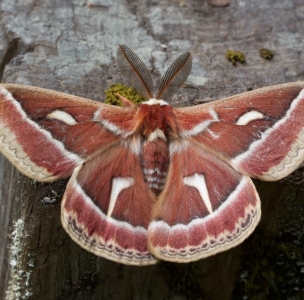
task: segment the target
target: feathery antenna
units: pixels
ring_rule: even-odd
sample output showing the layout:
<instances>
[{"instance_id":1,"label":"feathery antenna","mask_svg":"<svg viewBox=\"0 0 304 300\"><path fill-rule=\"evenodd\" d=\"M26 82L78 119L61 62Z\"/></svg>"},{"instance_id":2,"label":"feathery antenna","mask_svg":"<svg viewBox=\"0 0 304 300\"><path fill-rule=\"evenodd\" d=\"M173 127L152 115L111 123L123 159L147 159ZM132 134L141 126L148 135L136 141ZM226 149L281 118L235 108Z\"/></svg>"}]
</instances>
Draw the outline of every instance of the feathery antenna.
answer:
<instances>
[{"instance_id":1,"label":"feathery antenna","mask_svg":"<svg viewBox=\"0 0 304 300\"><path fill-rule=\"evenodd\" d=\"M156 94L156 99L165 99L163 100L169 99L186 80L191 72L192 64L192 58L191 53L187 52L181 55L174 61L161 78L159 88Z\"/></svg>"},{"instance_id":2,"label":"feathery antenna","mask_svg":"<svg viewBox=\"0 0 304 300\"><path fill-rule=\"evenodd\" d=\"M148 99L154 98L166 100L170 98L186 80L191 72L192 64L192 58L191 53L187 52L182 54L174 61L161 78L159 88L156 94L154 94L154 87L152 78L150 73L146 66L143 62L131 49L124 45L119 45L117 53L117 63L122 74L128 85L134 88L143 96Z\"/></svg>"},{"instance_id":3,"label":"feathery antenna","mask_svg":"<svg viewBox=\"0 0 304 300\"><path fill-rule=\"evenodd\" d=\"M131 49L124 45L119 45L117 53L117 63L122 74L127 84L136 89L137 92L147 99L153 98L154 91L154 87L152 78L150 73L146 66L143 62Z\"/></svg>"}]
</instances>

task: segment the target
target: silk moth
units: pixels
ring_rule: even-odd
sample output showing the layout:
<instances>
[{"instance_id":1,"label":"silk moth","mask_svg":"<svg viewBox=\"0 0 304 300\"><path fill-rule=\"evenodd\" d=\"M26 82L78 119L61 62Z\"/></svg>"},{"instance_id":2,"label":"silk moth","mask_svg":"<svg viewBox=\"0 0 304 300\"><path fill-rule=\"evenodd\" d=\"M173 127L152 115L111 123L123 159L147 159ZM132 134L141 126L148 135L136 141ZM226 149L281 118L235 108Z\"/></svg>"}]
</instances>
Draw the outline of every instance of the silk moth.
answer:
<instances>
[{"instance_id":1,"label":"silk moth","mask_svg":"<svg viewBox=\"0 0 304 300\"><path fill-rule=\"evenodd\" d=\"M147 265L156 263L159 259L184 263L204 258L238 245L252 233L259 221L261 214L260 199L250 177L270 181L279 180L294 171L304 161L304 82L284 84L255 90L217 101L192 107L176 108L169 105L170 97L186 80L192 67L191 53L185 53L176 59L160 80L159 89L155 89L150 73L140 58L126 46L120 45L118 49L118 66L129 84L136 88L148 100L137 107L121 96L124 107L112 106L82 98L36 87L10 84L1 84L0 89L0 111L1 151L20 172L36 180L44 182L70 177L62 202L61 217L63 227L75 242L88 251L116 262L133 265Z\"/></svg>"}]
</instances>

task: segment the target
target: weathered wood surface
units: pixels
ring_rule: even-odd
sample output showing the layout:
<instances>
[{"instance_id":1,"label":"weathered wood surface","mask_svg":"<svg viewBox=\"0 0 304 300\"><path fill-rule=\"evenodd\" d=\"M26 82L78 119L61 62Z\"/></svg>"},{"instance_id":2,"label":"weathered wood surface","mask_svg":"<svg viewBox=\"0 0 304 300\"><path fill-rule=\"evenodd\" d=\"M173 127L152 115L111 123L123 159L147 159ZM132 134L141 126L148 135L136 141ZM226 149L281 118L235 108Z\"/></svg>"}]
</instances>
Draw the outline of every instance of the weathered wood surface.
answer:
<instances>
[{"instance_id":1,"label":"weathered wood surface","mask_svg":"<svg viewBox=\"0 0 304 300\"><path fill-rule=\"evenodd\" d=\"M247 1L233 0L228 7L212 8L207 1L187 0L140 1L80 0L49 1L45 0L2 0L0 15L0 74L2 82L30 84L103 101L106 87L121 80L115 62L116 51L118 43L126 44L139 54L155 75L161 73L180 52L191 51L194 57L194 66L187 85L171 102L175 105L192 105L195 99L217 99L254 88L304 79L304 5L302 0L290 0L286 1L264 0ZM251 238L237 248L193 264L180 265L167 263L141 268L121 265L95 256L83 250L70 240L60 225L60 198L64 190L65 182L50 184L40 184L21 176L3 157L0 167L1 190L0 209L0 299L27 299L240 299L247 294L251 300L254 294L258 299L282 299L286 295L298 297L303 289L303 227L303 184L295 182L303 177L300 171L293 175L290 181L275 183L256 182L262 199L262 221ZM244 51L247 64L234 66L225 59L225 52L229 49ZM276 53L272 61L263 60L258 54L261 47L270 48ZM56 202L52 204L43 204L42 199L57 195Z\"/></svg>"}]
</instances>

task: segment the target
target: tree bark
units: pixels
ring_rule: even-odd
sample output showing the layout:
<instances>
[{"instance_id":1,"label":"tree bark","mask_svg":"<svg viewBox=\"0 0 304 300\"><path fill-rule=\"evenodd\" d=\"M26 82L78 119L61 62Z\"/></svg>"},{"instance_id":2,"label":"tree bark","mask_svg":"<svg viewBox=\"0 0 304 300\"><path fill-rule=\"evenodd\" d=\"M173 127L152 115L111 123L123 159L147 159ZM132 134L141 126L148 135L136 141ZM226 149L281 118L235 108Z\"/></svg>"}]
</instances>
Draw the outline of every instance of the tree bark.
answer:
<instances>
[{"instance_id":1,"label":"tree bark","mask_svg":"<svg viewBox=\"0 0 304 300\"><path fill-rule=\"evenodd\" d=\"M52 89L96 100L103 101L105 88L121 81L115 62L117 44L127 44L141 57L156 78L182 52L191 51L194 57L193 69L186 86L169 102L176 106L193 105L193 101L213 100L255 88L304 79L304 6L301 0L280 1L270 0L240 1L235 0L225 7L213 7L203 0L126 1L92 0L32 1L1 0L0 59L0 82L21 83ZM96 256L82 249L69 238L60 224L60 202L67 181L61 181L50 184L42 184L26 178L15 170L3 157L0 170L1 195L0 205L0 299L118 299L241 299L246 296L250 299L274 299L290 298L299 299L303 294L303 250L304 246L303 227L304 212L303 205L303 170L299 169L287 179L276 183L255 182L262 200L262 219L256 231L240 246L204 260L184 265L163 262L157 265L145 267L135 267L118 264ZM228 49L243 51L247 63L234 66L224 56ZM274 53L274 58L270 61L260 58L259 48L270 48ZM54 203L44 203L45 196L54 199Z\"/></svg>"}]
</instances>

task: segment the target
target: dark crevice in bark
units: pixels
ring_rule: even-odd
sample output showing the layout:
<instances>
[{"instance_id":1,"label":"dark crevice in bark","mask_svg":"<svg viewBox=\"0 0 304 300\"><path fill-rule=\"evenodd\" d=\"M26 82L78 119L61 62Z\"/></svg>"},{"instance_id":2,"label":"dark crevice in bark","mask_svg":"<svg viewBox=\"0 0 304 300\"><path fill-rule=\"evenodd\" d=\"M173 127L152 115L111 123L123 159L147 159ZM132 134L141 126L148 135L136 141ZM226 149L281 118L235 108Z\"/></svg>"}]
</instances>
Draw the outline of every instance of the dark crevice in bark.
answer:
<instances>
[{"instance_id":1,"label":"dark crevice in bark","mask_svg":"<svg viewBox=\"0 0 304 300\"><path fill-rule=\"evenodd\" d=\"M28 52L32 52L34 50L34 46L30 44L25 44L21 38L14 38L8 42L6 50L3 56L3 58L0 64L0 82L2 82L3 75L6 64L7 65L12 62L12 60L20 55L23 55Z\"/></svg>"}]
</instances>

